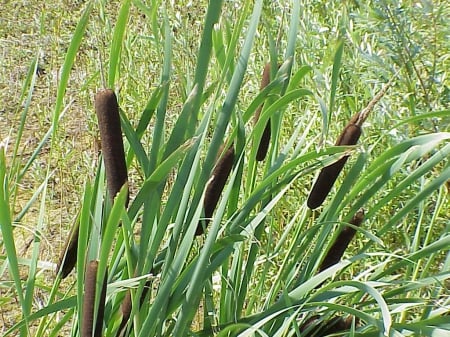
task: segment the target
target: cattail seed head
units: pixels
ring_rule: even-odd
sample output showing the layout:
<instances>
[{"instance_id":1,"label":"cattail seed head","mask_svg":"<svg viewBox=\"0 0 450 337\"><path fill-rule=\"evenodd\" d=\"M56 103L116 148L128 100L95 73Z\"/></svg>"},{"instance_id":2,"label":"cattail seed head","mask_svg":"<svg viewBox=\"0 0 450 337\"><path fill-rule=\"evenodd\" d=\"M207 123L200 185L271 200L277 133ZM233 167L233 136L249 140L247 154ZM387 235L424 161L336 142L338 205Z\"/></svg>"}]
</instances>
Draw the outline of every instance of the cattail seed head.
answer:
<instances>
[{"instance_id":1,"label":"cattail seed head","mask_svg":"<svg viewBox=\"0 0 450 337\"><path fill-rule=\"evenodd\" d=\"M343 131L336 142L337 147L338 146L347 145L355 145L357 142L361 134L361 127L355 124L348 124Z\"/></svg>"},{"instance_id":2,"label":"cattail seed head","mask_svg":"<svg viewBox=\"0 0 450 337\"><path fill-rule=\"evenodd\" d=\"M270 82L270 75L271 67L270 63L267 63L264 68L261 81L260 87L260 91L262 91ZM257 109L254 116L254 123L256 123L259 119L263 106L263 104L261 104Z\"/></svg>"},{"instance_id":3,"label":"cattail seed head","mask_svg":"<svg viewBox=\"0 0 450 337\"><path fill-rule=\"evenodd\" d=\"M66 241L64 250L62 250L59 257L59 261L56 268L56 273L60 273L62 279L66 278L75 266L77 259L77 252L79 229L79 224L76 224L72 233L68 236Z\"/></svg>"},{"instance_id":4,"label":"cattail seed head","mask_svg":"<svg viewBox=\"0 0 450 337\"><path fill-rule=\"evenodd\" d=\"M95 108L98 120L101 140L101 146L105 167L108 191L112 201L121 188L127 181L127 172L120 120L119 109L116 96L113 90L109 89L105 89L98 92L95 98ZM128 197L126 203L128 205Z\"/></svg>"},{"instance_id":5,"label":"cattail seed head","mask_svg":"<svg viewBox=\"0 0 450 337\"><path fill-rule=\"evenodd\" d=\"M269 119L266 124L263 134L259 143L256 158L257 161L263 161L267 154L270 141L271 134L271 130L270 119ZM270 74L271 68L270 63L267 63L264 68L260 88L262 91L270 82ZM257 109L254 116L254 121L255 125L258 120L259 120L262 109L264 104L261 104Z\"/></svg>"},{"instance_id":6,"label":"cattail seed head","mask_svg":"<svg viewBox=\"0 0 450 337\"><path fill-rule=\"evenodd\" d=\"M130 318L132 307L132 305L131 292L128 290L123 301L121 305L122 319L119 329L119 335L121 335L124 331ZM145 284L141 295L140 302L140 307L143 304L146 296L151 287L151 280L147 280Z\"/></svg>"},{"instance_id":7,"label":"cattail seed head","mask_svg":"<svg viewBox=\"0 0 450 337\"><path fill-rule=\"evenodd\" d=\"M345 154L341 159L330 165L323 168L322 169L312 188L307 201L307 205L310 209L314 209L322 205L322 204L329 193L336 180L343 168L349 156ZM361 134L361 127L354 124L348 124L337 140L336 145L355 145L357 142Z\"/></svg>"},{"instance_id":8,"label":"cattail seed head","mask_svg":"<svg viewBox=\"0 0 450 337\"><path fill-rule=\"evenodd\" d=\"M270 118L266 124L261 140L259 144L256 156L256 160L259 161L263 161L265 158L267 154L270 142L271 134L271 129Z\"/></svg>"},{"instance_id":9,"label":"cattail seed head","mask_svg":"<svg viewBox=\"0 0 450 337\"><path fill-rule=\"evenodd\" d=\"M102 332L104 316L106 298L107 284L108 274L108 270L106 270L106 272L104 276L102 288L100 296L99 306L97 316L96 324L94 333L94 337L100 337L102 336Z\"/></svg>"},{"instance_id":10,"label":"cattail seed head","mask_svg":"<svg viewBox=\"0 0 450 337\"><path fill-rule=\"evenodd\" d=\"M233 165L235 155L234 146L235 145L231 145L225 152L219 160L213 170L211 178L206 188L204 202L204 212L205 220L199 222L198 227L197 225L196 235L200 235L204 233L204 229L205 229L216 207L225 185L229 175L230 175Z\"/></svg>"},{"instance_id":11,"label":"cattail seed head","mask_svg":"<svg viewBox=\"0 0 450 337\"><path fill-rule=\"evenodd\" d=\"M326 255L319 268L319 272L324 270L339 262L348 246L353 238L356 232L355 228L349 226L345 226L339 234L335 241ZM354 226L359 227L364 219L364 211L361 207L352 218L349 223Z\"/></svg>"},{"instance_id":12,"label":"cattail seed head","mask_svg":"<svg viewBox=\"0 0 450 337\"><path fill-rule=\"evenodd\" d=\"M94 335L91 334L94 330L95 301L96 293L96 284L98 265L98 261L92 260L87 264L86 269L84 289L83 310L81 326L81 337L101 337L104 311L106 294L107 274L105 275L101 293L99 307L97 313L97 318Z\"/></svg>"},{"instance_id":13,"label":"cattail seed head","mask_svg":"<svg viewBox=\"0 0 450 337\"><path fill-rule=\"evenodd\" d=\"M300 331L302 334L302 336L309 337L314 337L325 336L338 333L343 332L351 328L353 318L350 316L344 319L344 318L340 316L336 316L328 320L321 320L320 316L316 315L310 318L304 323L300 327Z\"/></svg>"}]
</instances>

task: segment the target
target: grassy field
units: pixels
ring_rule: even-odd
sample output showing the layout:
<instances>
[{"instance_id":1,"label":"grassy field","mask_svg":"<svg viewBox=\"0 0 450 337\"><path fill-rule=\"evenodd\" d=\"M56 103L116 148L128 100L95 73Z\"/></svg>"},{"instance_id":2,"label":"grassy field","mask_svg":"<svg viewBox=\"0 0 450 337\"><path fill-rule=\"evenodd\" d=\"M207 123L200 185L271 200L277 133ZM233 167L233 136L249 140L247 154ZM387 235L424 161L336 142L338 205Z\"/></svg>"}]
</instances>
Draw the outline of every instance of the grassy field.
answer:
<instances>
[{"instance_id":1,"label":"grassy field","mask_svg":"<svg viewBox=\"0 0 450 337\"><path fill-rule=\"evenodd\" d=\"M445 1L320 1L304 3L299 1L131 1L3 2L0 8L0 181L0 332L1 336L219 336L449 336L450 239L449 232L450 151L449 8ZM102 88L112 88L117 96L125 151L112 147L113 160L108 164L108 145L99 129L99 109L93 99ZM311 190L323 168L349 158L329 194L323 186L324 203L311 208ZM74 269L66 279L54 271L73 229L78 227ZM112 201L110 165L126 162L127 185ZM350 128L363 129L358 141L335 142L352 119ZM268 151L263 161L256 158L268 124L271 130ZM266 63L271 64L269 84L262 89L261 80ZM126 296L131 296L129 319L124 315ZM222 154L221 145L234 150L232 158ZM93 276L88 274L92 265L99 267ZM89 289L89 279L93 279L93 295ZM385 94L372 101L384 87ZM105 298L99 295L107 283ZM369 112L364 121L359 112ZM254 118L261 106L259 121ZM208 226L199 236L200 226Z\"/></svg>"}]
</instances>

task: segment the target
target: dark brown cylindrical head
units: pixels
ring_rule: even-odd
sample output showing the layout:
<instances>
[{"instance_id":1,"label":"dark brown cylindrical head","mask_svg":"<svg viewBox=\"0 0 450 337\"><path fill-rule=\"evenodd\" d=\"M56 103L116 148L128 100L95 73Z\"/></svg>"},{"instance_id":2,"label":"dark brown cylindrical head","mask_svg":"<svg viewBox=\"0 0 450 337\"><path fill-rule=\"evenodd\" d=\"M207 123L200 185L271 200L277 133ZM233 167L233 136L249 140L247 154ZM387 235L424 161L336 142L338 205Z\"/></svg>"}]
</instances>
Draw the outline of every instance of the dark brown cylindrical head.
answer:
<instances>
[{"instance_id":1,"label":"dark brown cylindrical head","mask_svg":"<svg viewBox=\"0 0 450 337\"><path fill-rule=\"evenodd\" d=\"M327 253L319 268L319 272L320 272L335 264L339 262L354 236L357 230L349 226L345 226L338 236L328 252ZM359 227L364 219L364 210L360 209L352 218L349 223L354 226Z\"/></svg>"},{"instance_id":2,"label":"dark brown cylindrical head","mask_svg":"<svg viewBox=\"0 0 450 337\"><path fill-rule=\"evenodd\" d=\"M271 129L270 118L266 124L264 131L259 144L256 156L256 160L259 161L263 161L265 158L267 154L270 142L271 136Z\"/></svg>"},{"instance_id":3,"label":"dark brown cylindrical head","mask_svg":"<svg viewBox=\"0 0 450 337\"><path fill-rule=\"evenodd\" d=\"M270 118L266 124L266 125L258 147L256 158L257 161L263 161L266 157L270 141L271 131ZM271 68L270 63L267 63L264 68L261 82L260 86L260 90L263 90L270 82L270 76ZM254 116L254 121L255 125L258 120L259 120L262 109L264 104L261 104L257 109Z\"/></svg>"},{"instance_id":4,"label":"dark brown cylindrical head","mask_svg":"<svg viewBox=\"0 0 450 337\"><path fill-rule=\"evenodd\" d=\"M319 175L312 188L307 201L307 205L310 209L314 209L322 205L322 204L329 193L336 180L343 168L348 158L347 154L334 163L321 169ZM348 124L337 140L336 145L355 145L357 142L361 134L361 128L354 124Z\"/></svg>"},{"instance_id":5,"label":"dark brown cylindrical head","mask_svg":"<svg viewBox=\"0 0 450 337\"><path fill-rule=\"evenodd\" d=\"M102 288L100 296L99 306L97 316L96 322L95 326L94 337L101 337L102 335L104 316L106 298L108 274L108 270L106 270L106 272L104 276Z\"/></svg>"},{"instance_id":6,"label":"dark brown cylindrical head","mask_svg":"<svg viewBox=\"0 0 450 337\"><path fill-rule=\"evenodd\" d=\"M92 337L94 317L94 313L96 282L96 278L98 266L98 261L90 261L86 267L84 290L83 307L81 327L81 337Z\"/></svg>"},{"instance_id":7,"label":"dark brown cylindrical head","mask_svg":"<svg viewBox=\"0 0 450 337\"><path fill-rule=\"evenodd\" d=\"M343 145L355 145L357 142L361 134L361 127L355 124L348 124L343 131L336 142L336 145L340 146Z\"/></svg>"},{"instance_id":8,"label":"dark brown cylindrical head","mask_svg":"<svg viewBox=\"0 0 450 337\"><path fill-rule=\"evenodd\" d=\"M113 90L109 89L105 89L98 92L95 98L95 108L97 116L100 133L102 153L104 162L109 195L112 201L116 195L127 181L127 172L122 134L120 120L119 108L116 96Z\"/></svg>"},{"instance_id":9,"label":"dark brown cylindrical head","mask_svg":"<svg viewBox=\"0 0 450 337\"><path fill-rule=\"evenodd\" d=\"M206 188L204 202L204 212L205 220L199 222L198 227L197 225L196 235L201 235L206 227L216 207L221 195L229 175L230 175L233 166L235 154L233 145L231 145L225 152L219 160L216 165L212 172L212 176Z\"/></svg>"},{"instance_id":10,"label":"dark brown cylindrical head","mask_svg":"<svg viewBox=\"0 0 450 337\"><path fill-rule=\"evenodd\" d=\"M300 331L304 337L318 337L325 336L345 331L350 329L352 325L353 318L354 317L350 316L345 319L340 316L336 316L330 319L326 320L322 320L319 315L315 315L310 318L303 323L300 327Z\"/></svg>"},{"instance_id":11,"label":"dark brown cylindrical head","mask_svg":"<svg viewBox=\"0 0 450 337\"><path fill-rule=\"evenodd\" d=\"M130 319L132 309L132 305L131 292L128 290L126 293L125 297L121 304L122 320L118 331L120 336L125 330ZM140 306L142 306L144 302L146 296L151 287L151 280L146 281L146 282L142 292L140 302Z\"/></svg>"},{"instance_id":12,"label":"dark brown cylindrical head","mask_svg":"<svg viewBox=\"0 0 450 337\"><path fill-rule=\"evenodd\" d=\"M107 276L108 272L106 271L103 281L100 297L99 306L96 319L95 330L94 329L96 285L98 266L98 261L92 260L86 265L86 269L84 289L83 309L81 327L81 337L101 337L102 335L103 322L106 296L107 282ZM94 335L91 334L94 330Z\"/></svg>"},{"instance_id":13,"label":"dark brown cylindrical head","mask_svg":"<svg viewBox=\"0 0 450 337\"><path fill-rule=\"evenodd\" d=\"M74 267L76 263L77 259L77 252L79 229L79 224L75 224L75 226L71 234L67 238L65 243L64 250L61 251L58 263L56 269L57 273L61 272L61 278L63 279L67 277Z\"/></svg>"}]
</instances>

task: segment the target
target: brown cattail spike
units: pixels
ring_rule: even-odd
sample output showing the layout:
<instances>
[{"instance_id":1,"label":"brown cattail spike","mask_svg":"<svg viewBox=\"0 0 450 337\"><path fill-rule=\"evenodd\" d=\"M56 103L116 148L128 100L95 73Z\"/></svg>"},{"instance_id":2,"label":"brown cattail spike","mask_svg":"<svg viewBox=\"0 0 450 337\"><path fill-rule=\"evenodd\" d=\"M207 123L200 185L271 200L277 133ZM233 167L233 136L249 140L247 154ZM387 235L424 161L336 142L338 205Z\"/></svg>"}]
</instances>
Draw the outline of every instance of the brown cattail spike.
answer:
<instances>
[{"instance_id":1,"label":"brown cattail spike","mask_svg":"<svg viewBox=\"0 0 450 337\"><path fill-rule=\"evenodd\" d=\"M354 317L350 316L345 319L340 316L336 316L328 320L322 321L319 315L315 315L310 318L300 326L300 331L304 337L319 337L343 332L350 329L352 325L353 318Z\"/></svg>"},{"instance_id":2,"label":"brown cattail spike","mask_svg":"<svg viewBox=\"0 0 450 337\"><path fill-rule=\"evenodd\" d=\"M322 168L317 179L314 184L307 201L307 205L310 209L314 209L320 206L328 195L338 176L342 170L349 156L345 154L341 159L330 165ZM348 124L338 139L335 145L355 145L357 142L361 134L361 129L358 125L352 124Z\"/></svg>"},{"instance_id":3,"label":"brown cattail spike","mask_svg":"<svg viewBox=\"0 0 450 337\"><path fill-rule=\"evenodd\" d=\"M119 108L116 96L113 90L109 89L105 89L98 92L95 98L95 108L98 120L101 140L101 145L106 174L107 184L109 195L112 201L121 188L127 181L127 171L124 150L120 121ZM129 202L127 197L126 207Z\"/></svg>"},{"instance_id":4,"label":"brown cattail spike","mask_svg":"<svg viewBox=\"0 0 450 337\"><path fill-rule=\"evenodd\" d=\"M79 224L77 223L74 228L72 232L68 237L65 244L65 249L61 252L58 263L56 268L56 272L60 274L62 279L66 278L75 266L77 259L77 252L79 229Z\"/></svg>"},{"instance_id":5,"label":"brown cattail spike","mask_svg":"<svg viewBox=\"0 0 450 337\"><path fill-rule=\"evenodd\" d=\"M102 335L103 324L104 318L104 314L106 298L107 284L108 275L108 271L106 269L106 272L104 276L102 288L100 296L99 306L97 316L94 334L94 337L101 337Z\"/></svg>"},{"instance_id":6,"label":"brown cattail spike","mask_svg":"<svg viewBox=\"0 0 450 337\"><path fill-rule=\"evenodd\" d=\"M271 130L270 119L269 119L266 125L258 147L258 150L255 158L259 161L263 161L267 153L270 141L271 134ZM270 63L267 63L264 68L260 88L262 91L270 82L270 76L271 68ZM254 120L255 125L259 119L262 111L263 105L262 103L257 109L255 113Z\"/></svg>"},{"instance_id":7,"label":"brown cattail spike","mask_svg":"<svg viewBox=\"0 0 450 337\"><path fill-rule=\"evenodd\" d=\"M123 301L122 300L121 308L122 316L122 320L118 331L120 336L124 331L130 318L132 307L131 292L128 290ZM147 295L151 287L151 280L147 280L145 284L141 295L140 301L140 305L141 307L144 302L145 298Z\"/></svg>"},{"instance_id":8,"label":"brown cattail spike","mask_svg":"<svg viewBox=\"0 0 450 337\"><path fill-rule=\"evenodd\" d=\"M105 274L102 287L96 321L95 330L94 329L94 324L96 288L96 284L98 267L98 261L92 260L86 266L84 299L83 300L83 309L81 327L81 337L101 337L102 335L103 321L105 305L107 282L107 271ZM95 331L93 336L92 334L93 330Z\"/></svg>"},{"instance_id":9,"label":"brown cattail spike","mask_svg":"<svg viewBox=\"0 0 450 337\"><path fill-rule=\"evenodd\" d=\"M307 201L307 206L311 209L315 209L321 205L330 191L339 174L344 166L349 156L345 156L335 163L322 169L311 191ZM373 98L364 109L352 116L352 117L337 141L336 145L355 145L357 142L361 134L361 128L364 122L377 103L378 103L393 83L398 73L398 71L394 76Z\"/></svg>"},{"instance_id":10,"label":"brown cattail spike","mask_svg":"<svg viewBox=\"0 0 450 337\"><path fill-rule=\"evenodd\" d=\"M204 202L204 215L205 219L204 221L200 221L197 227L196 235L200 235L204 233L204 229L205 229L216 207L229 175L230 175L233 165L235 153L233 144L225 152L217 163L214 169L213 168L212 176L206 188Z\"/></svg>"},{"instance_id":11,"label":"brown cattail spike","mask_svg":"<svg viewBox=\"0 0 450 337\"><path fill-rule=\"evenodd\" d=\"M337 238L326 255L319 268L319 272L324 270L339 262L348 246L353 238L356 232L355 228L348 226L346 226L339 234ZM361 207L356 213L350 221L349 223L354 226L359 227L364 219L364 211Z\"/></svg>"}]
</instances>

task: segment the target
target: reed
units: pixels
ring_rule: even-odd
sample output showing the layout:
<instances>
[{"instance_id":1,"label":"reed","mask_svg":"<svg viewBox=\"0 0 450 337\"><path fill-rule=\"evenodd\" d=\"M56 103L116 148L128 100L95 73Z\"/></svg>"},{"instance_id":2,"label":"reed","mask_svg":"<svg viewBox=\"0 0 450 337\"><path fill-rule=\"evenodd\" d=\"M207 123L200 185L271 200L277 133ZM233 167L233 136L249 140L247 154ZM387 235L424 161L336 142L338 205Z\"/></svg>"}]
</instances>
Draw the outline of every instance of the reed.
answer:
<instances>
[{"instance_id":1,"label":"reed","mask_svg":"<svg viewBox=\"0 0 450 337\"><path fill-rule=\"evenodd\" d=\"M356 232L355 228L349 226L345 226L338 236L333 244L327 253L319 268L319 272L320 272L335 264L339 262L348 246L353 238ZM354 226L359 227L364 219L364 211L361 207L352 218L349 223Z\"/></svg>"},{"instance_id":2,"label":"reed","mask_svg":"<svg viewBox=\"0 0 450 337\"><path fill-rule=\"evenodd\" d=\"M271 123L269 119L265 126L264 131L259 144L256 156L256 161L263 161L267 154L270 141L271 133ZM263 90L270 82L270 76L271 68L270 63L267 63L264 68L261 82L260 86L260 90ZM257 109L254 116L254 125L259 120L264 104L261 104Z\"/></svg>"},{"instance_id":3,"label":"reed","mask_svg":"<svg viewBox=\"0 0 450 337\"><path fill-rule=\"evenodd\" d=\"M96 281L98 277L97 273L98 269L98 261L92 260L87 264L86 269L84 292L83 307L81 327L81 337L102 337L102 330L107 284L107 272L104 278L102 289L100 296L99 307L97 313L97 317L95 327L94 326L95 309L96 287Z\"/></svg>"},{"instance_id":4,"label":"reed","mask_svg":"<svg viewBox=\"0 0 450 337\"><path fill-rule=\"evenodd\" d=\"M211 178L207 186L203 205L204 211L204 220L199 221L195 235L199 235L203 234L216 207L228 178L232 170L235 154L233 143L223 154L223 150L218 150L222 155L213 170Z\"/></svg>"}]
</instances>

